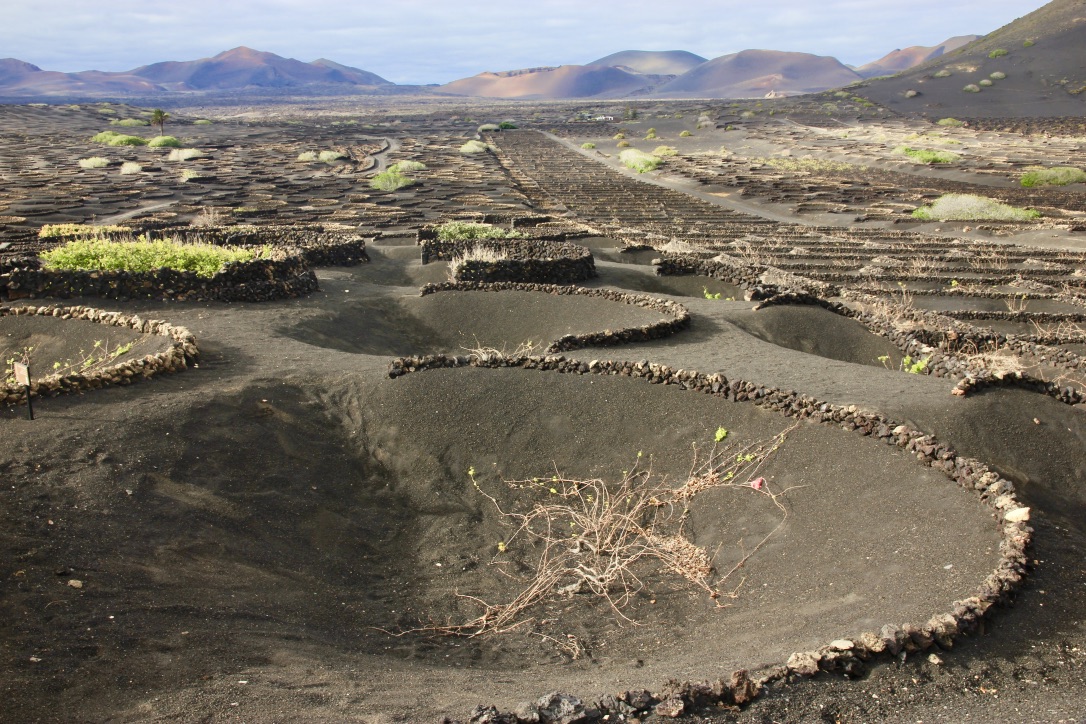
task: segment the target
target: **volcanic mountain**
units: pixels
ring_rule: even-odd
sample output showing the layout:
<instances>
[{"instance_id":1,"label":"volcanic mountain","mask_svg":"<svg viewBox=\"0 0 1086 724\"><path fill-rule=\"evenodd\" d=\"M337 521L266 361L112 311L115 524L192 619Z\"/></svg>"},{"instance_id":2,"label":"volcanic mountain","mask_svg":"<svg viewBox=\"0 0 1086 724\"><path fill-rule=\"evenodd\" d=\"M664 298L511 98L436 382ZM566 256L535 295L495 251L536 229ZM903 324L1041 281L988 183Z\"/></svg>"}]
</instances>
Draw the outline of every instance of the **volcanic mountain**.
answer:
<instances>
[{"instance_id":1,"label":"volcanic mountain","mask_svg":"<svg viewBox=\"0 0 1086 724\"><path fill-rule=\"evenodd\" d=\"M667 51L650 51L628 50L615 53L587 64L593 66L616 67L647 75L682 75L708 60L693 53L681 50Z\"/></svg>"},{"instance_id":2,"label":"volcanic mountain","mask_svg":"<svg viewBox=\"0 0 1086 724\"><path fill-rule=\"evenodd\" d=\"M814 92L845 85L860 79L859 75L834 58L803 53L766 50L746 50L719 57L702 64L657 88L653 95L664 97L707 97L722 98L759 97L769 95L789 95Z\"/></svg>"},{"instance_id":3,"label":"volcanic mountain","mask_svg":"<svg viewBox=\"0 0 1086 724\"><path fill-rule=\"evenodd\" d=\"M541 99L584 98L598 97L603 98L621 97L653 86L663 79L659 76L641 74L619 67L564 65L557 67L545 67L499 72L488 72L448 83L438 88L439 92L457 95L498 98Z\"/></svg>"},{"instance_id":4,"label":"volcanic mountain","mask_svg":"<svg viewBox=\"0 0 1086 724\"><path fill-rule=\"evenodd\" d=\"M238 47L210 58L181 62L162 62L140 67L129 73L155 82L172 90L217 90L255 87L276 88L312 84L340 84L370 86L388 85L389 81L371 73L323 59L309 63L243 47Z\"/></svg>"},{"instance_id":5,"label":"volcanic mountain","mask_svg":"<svg viewBox=\"0 0 1086 724\"><path fill-rule=\"evenodd\" d=\"M375 87L392 85L389 81L369 72L323 59L308 63L246 48L239 47L205 59L181 62L161 62L122 72L87 71L71 73L43 70L37 66L15 59L0 59L0 94L19 96L42 96L71 95L87 96L160 93L170 91L228 90L317 86Z\"/></svg>"},{"instance_id":6,"label":"volcanic mountain","mask_svg":"<svg viewBox=\"0 0 1086 724\"><path fill-rule=\"evenodd\" d=\"M978 34L953 37L935 46L912 46L902 49L897 49L877 60L853 69L864 78L897 73L946 54L980 38Z\"/></svg>"},{"instance_id":7,"label":"volcanic mountain","mask_svg":"<svg viewBox=\"0 0 1086 724\"><path fill-rule=\"evenodd\" d=\"M943 117L1012 117L1037 116L1041 108L1045 116L1086 116L1086 4L1086 0L1054 0L1041 8L957 50L949 52L891 78L871 80L859 93L898 112Z\"/></svg>"}]
</instances>

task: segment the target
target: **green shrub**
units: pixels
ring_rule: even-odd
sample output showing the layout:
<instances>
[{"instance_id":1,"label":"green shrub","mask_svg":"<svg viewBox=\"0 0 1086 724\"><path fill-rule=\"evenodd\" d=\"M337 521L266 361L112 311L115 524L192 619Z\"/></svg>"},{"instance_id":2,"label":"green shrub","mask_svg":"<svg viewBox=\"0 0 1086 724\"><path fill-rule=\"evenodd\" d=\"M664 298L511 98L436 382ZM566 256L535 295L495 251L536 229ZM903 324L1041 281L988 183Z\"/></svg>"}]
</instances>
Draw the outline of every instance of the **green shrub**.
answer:
<instances>
[{"instance_id":1,"label":"green shrub","mask_svg":"<svg viewBox=\"0 0 1086 724\"><path fill-rule=\"evenodd\" d=\"M952 163L959 160L960 156L956 154L946 151L942 151L921 149L916 149L906 146L900 146L894 149L894 154L905 155L914 160L926 164L933 164Z\"/></svg>"},{"instance_id":2,"label":"green shrub","mask_svg":"<svg viewBox=\"0 0 1086 724\"><path fill-rule=\"evenodd\" d=\"M94 169L106 167L110 163L108 159L103 157L89 157L91 158L79 159L77 164L83 169Z\"/></svg>"},{"instance_id":3,"label":"green shrub","mask_svg":"<svg viewBox=\"0 0 1086 724\"><path fill-rule=\"evenodd\" d=\"M596 144L591 142L586 142L582 144L581 143L581 148L585 150L591 150L596 148Z\"/></svg>"},{"instance_id":4,"label":"green shrub","mask_svg":"<svg viewBox=\"0 0 1086 724\"><path fill-rule=\"evenodd\" d=\"M1008 54L1008 51L1004 49L994 49L989 53L988 57L993 59L1005 56Z\"/></svg>"},{"instance_id":5,"label":"green shrub","mask_svg":"<svg viewBox=\"0 0 1086 724\"><path fill-rule=\"evenodd\" d=\"M684 130L678 135L681 137L690 137L694 135L688 130Z\"/></svg>"},{"instance_id":6,"label":"green shrub","mask_svg":"<svg viewBox=\"0 0 1086 724\"><path fill-rule=\"evenodd\" d=\"M618 132L613 136L613 140L622 140L626 138L626 134L623 132Z\"/></svg>"},{"instance_id":7,"label":"green shrub","mask_svg":"<svg viewBox=\"0 0 1086 724\"><path fill-rule=\"evenodd\" d=\"M301 153L297 156L297 160L303 162L313 162L317 161L318 157L316 152L312 151L306 151Z\"/></svg>"},{"instance_id":8,"label":"green shrub","mask_svg":"<svg viewBox=\"0 0 1086 724\"><path fill-rule=\"evenodd\" d=\"M370 181L370 187L377 190L386 191L393 191L413 185L417 181L392 168L386 170L375 175Z\"/></svg>"},{"instance_id":9,"label":"green shrub","mask_svg":"<svg viewBox=\"0 0 1086 724\"><path fill-rule=\"evenodd\" d=\"M167 160L172 161L186 161L191 159L204 157L206 154L199 149L191 148L183 148L171 150L167 157Z\"/></svg>"},{"instance_id":10,"label":"green shrub","mask_svg":"<svg viewBox=\"0 0 1086 724\"><path fill-rule=\"evenodd\" d=\"M325 163L332 163L339 160L344 160L349 158L348 154L340 151L332 150L326 150L320 152L318 156L319 161Z\"/></svg>"},{"instance_id":11,"label":"green shrub","mask_svg":"<svg viewBox=\"0 0 1086 724\"><path fill-rule=\"evenodd\" d=\"M193 180L197 180L205 177L205 175L193 169L186 169L181 172L180 181L183 183Z\"/></svg>"},{"instance_id":12,"label":"green shrub","mask_svg":"<svg viewBox=\"0 0 1086 724\"><path fill-rule=\"evenodd\" d=\"M1020 182L1023 187L1048 186L1062 186L1077 183L1086 183L1086 171L1075 167L1053 167L1051 168L1030 170L1021 177Z\"/></svg>"},{"instance_id":13,"label":"green shrub","mask_svg":"<svg viewBox=\"0 0 1086 724\"><path fill-rule=\"evenodd\" d=\"M47 269L68 270L122 270L132 272L146 272L160 267L193 272L202 277L213 277L226 263L251 260L267 253L268 249L259 250L184 243L173 240L148 240L144 235L135 241L116 241L103 238L94 238L74 240L42 253L40 257Z\"/></svg>"},{"instance_id":14,"label":"green shrub","mask_svg":"<svg viewBox=\"0 0 1086 724\"><path fill-rule=\"evenodd\" d=\"M966 126L965 122L959 120L952 117L946 117L948 118L943 118L937 121L937 125L947 127L951 127L960 128Z\"/></svg>"},{"instance_id":15,"label":"green shrub","mask_svg":"<svg viewBox=\"0 0 1086 724\"><path fill-rule=\"evenodd\" d=\"M99 236L105 234L127 231L125 227L109 225L96 226L72 223L64 223L60 224L45 224L39 230L38 235L40 239L50 239L71 236Z\"/></svg>"},{"instance_id":16,"label":"green shrub","mask_svg":"<svg viewBox=\"0 0 1086 724\"><path fill-rule=\"evenodd\" d=\"M991 73L989 77L995 80L1002 80L1006 78L1006 73L1000 71L996 71Z\"/></svg>"},{"instance_id":17,"label":"green shrub","mask_svg":"<svg viewBox=\"0 0 1086 724\"><path fill-rule=\"evenodd\" d=\"M130 118L125 119L115 119L110 121L110 125L126 127L141 127L150 125L148 121L140 119Z\"/></svg>"},{"instance_id":18,"label":"green shrub","mask_svg":"<svg viewBox=\"0 0 1086 724\"><path fill-rule=\"evenodd\" d=\"M982 87L989 87L993 85L993 81L989 79L983 79L979 81L979 85Z\"/></svg>"},{"instance_id":19,"label":"green shrub","mask_svg":"<svg viewBox=\"0 0 1086 724\"><path fill-rule=\"evenodd\" d=\"M645 140L651 140L657 138L657 132L655 128L649 128L645 136Z\"/></svg>"},{"instance_id":20,"label":"green shrub","mask_svg":"<svg viewBox=\"0 0 1086 724\"><path fill-rule=\"evenodd\" d=\"M477 129L477 132L481 133L486 132L495 132L501 130L500 124L488 123L480 125Z\"/></svg>"},{"instance_id":21,"label":"green shrub","mask_svg":"<svg viewBox=\"0 0 1086 724\"><path fill-rule=\"evenodd\" d=\"M194 125L212 125L213 121L206 119L199 119L195 121L194 120Z\"/></svg>"},{"instance_id":22,"label":"green shrub","mask_svg":"<svg viewBox=\"0 0 1086 724\"><path fill-rule=\"evenodd\" d=\"M928 221L962 220L973 221L982 220L1027 221L1040 217L1040 212L1030 209L1020 209L989 198L966 194L946 194L928 205L918 208L911 214L915 218Z\"/></svg>"},{"instance_id":23,"label":"green shrub","mask_svg":"<svg viewBox=\"0 0 1086 724\"><path fill-rule=\"evenodd\" d=\"M646 153L637 149L630 148L621 152L619 157L625 166L640 173L643 173L654 170L660 166L663 160L654 155Z\"/></svg>"},{"instance_id":24,"label":"green shrub","mask_svg":"<svg viewBox=\"0 0 1086 724\"><path fill-rule=\"evenodd\" d=\"M499 125L500 130L510 130L517 129L517 126L512 122L507 120L503 121Z\"/></svg>"},{"instance_id":25,"label":"green shrub","mask_svg":"<svg viewBox=\"0 0 1086 724\"><path fill-rule=\"evenodd\" d=\"M483 223L459 221L453 221L440 225L437 230L438 239L444 241L455 241L520 238L521 234L515 231Z\"/></svg>"},{"instance_id":26,"label":"green shrub","mask_svg":"<svg viewBox=\"0 0 1086 724\"><path fill-rule=\"evenodd\" d=\"M477 140L470 140L459 148L459 152L463 154L470 155L487 152L490 149L488 145Z\"/></svg>"},{"instance_id":27,"label":"green shrub","mask_svg":"<svg viewBox=\"0 0 1086 724\"><path fill-rule=\"evenodd\" d=\"M674 148L664 145L656 147L651 154L660 157L675 156L679 154Z\"/></svg>"},{"instance_id":28,"label":"green shrub","mask_svg":"<svg viewBox=\"0 0 1086 724\"><path fill-rule=\"evenodd\" d=\"M1035 41L1031 40L1032 39L1028 39L1023 42L1023 47L1027 48L1032 46L1035 45Z\"/></svg>"},{"instance_id":29,"label":"green shrub","mask_svg":"<svg viewBox=\"0 0 1086 724\"><path fill-rule=\"evenodd\" d=\"M142 172L143 168L138 162L124 162L120 169L120 173L124 175L134 174Z\"/></svg>"},{"instance_id":30,"label":"green shrub","mask_svg":"<svg viewBox=\"0 0 1086 724\"><path fill-rule=\"evenodd\" d=\"M942 69L933 74L933 77L938 78L944 78L949 77L953 74L949 70L945 69Z\"/></svg>"},{"instance_id":31,"label":"green shrub","mask_svg":"<svg viewBox=\"0 0 1086 724\"><path fill-rule=\"evenodd\" d=\"M630 142L625 140L620 140L616 145L617 148L627 148L631 146Z\"/></svg>"},{"instance_id":32,"label":"green shrub","mask_svg":"<svg viewBox=\"0 0 1086 724\"><path fill-rule=\"evenodd\" d=\"M963 92L975 93L979 93L981 89L977 84L969 84L963 87Z\"/></svg>"},{"instance_id":33,"label":"green shrub","mask_svg":"<svg viewBox=\"0 0 1086 724\"><path fill-rule=\"evenodd\" d=\"M178 148L182 146L180 140L173 136L168 136L160 135L151 139L147 143L148 146L158 148L163 147L174 148Z\"/></svg>"},{"instance_id":34,"label":"green shrub","mask_svg":"<svg viewBox=\"0 0 1086 724\"><path fill-rule=\"evenodd\" d=\"M112 146L138 146L147 144L147 140L139 137L121 134L115 131L104 131L97 134L90 139L92 142L101 143Z\"/></svg>"},{"instance_id":35,"label":"green shrub","mask_svg":"<svg viewBox=\"0 0 1086 724\"><path fill-rule=\"evenodd\" d=\"M107 115L116 115L117 111L114 109L106 107L108 108L99 108L98 111L100 114Z\"/></svg>"},{"instance_id":36,"label":"green shrub","mask_svg":"<svg viewBox=\"0 0 1086 724\"><path fill-rule=\"evenodd\" d=\"M406 173L424 170L427 168L424 163L412 160L405 160L394 164L389 167L388 170L402 173Z\"/></svg>"}]
</instances>

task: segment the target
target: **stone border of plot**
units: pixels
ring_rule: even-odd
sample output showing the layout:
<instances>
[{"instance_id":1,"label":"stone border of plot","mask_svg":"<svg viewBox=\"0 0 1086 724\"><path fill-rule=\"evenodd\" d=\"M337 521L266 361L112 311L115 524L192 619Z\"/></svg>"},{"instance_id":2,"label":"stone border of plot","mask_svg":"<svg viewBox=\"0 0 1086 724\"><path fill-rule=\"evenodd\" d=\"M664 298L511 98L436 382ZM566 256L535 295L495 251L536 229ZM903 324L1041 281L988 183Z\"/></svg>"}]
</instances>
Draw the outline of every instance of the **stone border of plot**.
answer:
<instances>
[{"instance_id":1,"label":"stone border of plot","mask_svg":"<svg viewBox=\"0 0 1086 724\"><path fill-rule=\"evenodd\" d=\"M689 327L691 318L688 309L679 303L646 295L622 292L605 288L601 289L552 284L499 282L495 283L465 282L429 283L420 289L420 296L449 291L476 291L489 292L518 291L543 293L561 296L584 296L637 306L667 315L668 319L638 327L562 336L549 345L545 352L552 353L594 346L612 346L653 340L669 336Z\"/></svg>"},{"instance_id":2,"label":"stone border of plot","mask_svg":"<svg viewBox=\"0 0 1086 724\"><path fill-rule=\"evenodd\" d=\"M274 258L229 264L211 278L200 277L193 273L162 269L141 273L118 271L56 271L43 269L37 257L0 261L0 299L11 301L44 297L66 298L88 296L116 299L148 299L186 301L243 301L256 302L300 297L319 289L312 266L348 266L368 262L366 239L357 233L318 225L314 227L286 226L250 227L165 227L145 230L150 237L178 237L185 241L251 247L275 245ZM135 230L112 236L127 236L140 230Z\"/></svg>"},{"instance_id":3,"label":"stone border of plot","mask_svg":"<svg viewBox=\"0 0 1086 724\"><path fill-rule=\"evenodd\" d=\"M1063 386L1016 372L1004 374L992 371L979 364L971 364L959 355L942 351L938 346L947 339L953 339L958 346L971 342L980 350L1010 349L1020 354L1046 358L1050 364L1074 370L1086 369L1086 358L1027 338L1019 339L1006 335L987 335L957 323L959 319L981 319L993 317L968 314L950 315L914 309L903 314L923 326L919 329L904 331L873 315L856 311L840 303L828 301L822 297L837 296L847 299L872 303L878 300L877 296L843 289L831 284L810 279L768 266L748 263L725 255L709 260L669 255L655 261L658 275L697 275L723 280L745 288L748 299L759 302L755 310L777 305L816 305L859 322L874 333L886 338L905 354L919 359L928 358L929 362L922 373L959 380L951 394L962 396L987 387L1016 387L1047 395L1066 404L1074 405L1086 402L1086 392L1069 385ZM1018 313L1040 321L1063 321L1083 316L1073 314ZM931 327L946 329L950 332L932 332ZM1068 335L1066 342L1080 341ZM764 283L770 277L775 283Z\"/></svg>"},{"instance_id":4,"label":"stone border of plot","mask_svg":"<svg viewBox=\"0 0 1086 724\"><path fill-rule=\"evenodd\" d=\"M316 290L318 285L315 273L311 270L298 249L279 249L277 259L261 259L227 264L212 277L202 277L192 272L161 268L146 272L106 271L68 271L43 269L38 259L24 259L14 264L0 265L0 299L10 301L48 297L66 298L91 296L118 300L145 299L184 301L238 301L257 302L299 297Z\"/></svg>"},{"instance_id":5,"label":"stone border of plot","mask_svg":"<svg viewBox=\"0 0 1086 724\"><path fill-rule=\"evenodd\" d=\"M419 229L417 243L422 249L422 264L436 260L450 261L455 265L454 272L457 281L571 284L598 277L591 250L561 239L541 238L522 238L443 241L436 238L436 231ZM493 260L467 259L460 258L474 250L492 251L503 258ZM428 231L434 234L432 238L424 234Z\"/></svg>"},{"instance_id":6,"label":"stone border of plot","mask_svg":"<svg viewBox=\"0 0 1086 724\"><path fill-rule=\"evenodd\" d=\"M974 491L1000 523L999 563L972 595L952 603L950 611L935 614L924 623L888 624L851 638L836 639L817 649L792 653L785 663L754 672L742 668L715 682L671 683L661 692L628 691L587 704L575 697L554 692L519 708L517 713L502 713L494 707L476 707L468 721L472 724L525 724L543 722L600 722L606 714L639 715L653 713L671 718L713 704L743 706L758 697L768 683L830 671L858 674L871 660L888 660L902 652L915 653L938 647L949 651L957 640L976 629L992 607L1008 603L1012 594L1020 587L1029 569L1026 551L1032 539L1029 508L1021 505L1015 496L1013 484L976 459L963 457L934 437L894 422L879 413L862 412L855 406L834 405L795 392L727 378L721 374L708 375L647 362L596 360L587 362L556 355L507 357L430 355L395 359L389 364L388 376L394 379L413 372L446 368L518 368L572 374L601 374L639 378L653 384L665 384L739 402L745 402L792 417L835 426L894 445L915 455L920 463L941 471L959 486Z\"/></svg>"},{"instance_id":7,"label":"stone border of plot","mask_svg":"<svg viewBox=\"0 0 1086 724\"><path fill-rule=\"evenodd\" d=\"M131 329L145 334L167 337L172 340L168 350L130 360L86 374L53 375L32 380L29 391L32 397L51 397L64 393L70 393L116 385L125 385L163 373L173 373L186 369L198 361L199 353L195 338L188 329L159 320L145 320L135 315L126 315L83 306L62 307L58 306L0 306L0 316L48 316L62 320L77 319ZM23 386L0 384L0 404L15 405L26 404L26 395Z\"/></svg>"}]
</instances>

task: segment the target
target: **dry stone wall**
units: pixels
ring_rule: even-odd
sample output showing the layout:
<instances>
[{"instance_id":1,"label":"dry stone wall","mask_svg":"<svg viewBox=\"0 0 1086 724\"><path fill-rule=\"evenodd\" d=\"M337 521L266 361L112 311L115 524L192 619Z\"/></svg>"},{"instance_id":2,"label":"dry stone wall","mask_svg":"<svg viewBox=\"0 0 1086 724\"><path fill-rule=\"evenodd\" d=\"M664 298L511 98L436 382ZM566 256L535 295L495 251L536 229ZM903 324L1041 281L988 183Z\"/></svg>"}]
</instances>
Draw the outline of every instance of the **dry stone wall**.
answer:
<instances>
[{"instance_id":1,"label":"dry stone wall","mask_svg":"<svg viewBox=\"0 0 1086 724\"><path fill-rule=\"evenodd\" d=\"M958 639L976 630L991 609L1007 602L1023 582L1029 567L1026 551L1031 541L1030 509L1018 503L1013 484L976 459L964 457L931 436L892 421L880 414L828 403L790 391L727 378L721 374L705 374L642 361L578 360L555 354L539 356L455 356L433 355L395 359L388 368L392 378L423 370L460 367L532 369L579 375L594 374L625 376L756 405L791 417L842 428L900 448L914 455L919 463L941 471L954 483L973 492L998 523L1001 537L999 563L971 595L952 603L949 609L919 623L891 623L851 638L839 638L813 650L793 653L785 662L755 673L742 669L714 682L671 682L658 693L636 689L589 704L575 697L554 692L513 712L502 712L493 707L477 707L467 722L471 724L520 724L563 721L602 722L610 715L672 717L712 704L743 705L757 697L768 683L830 670L859 676L870 662L910 653L952 648ZM560 710L574 718L553 717L543 712Z\"/></svg>"},{"instance_id":2,"label":"dry stone wall","mask_svg":"<svg viewBox=\"0 0 1086 724\"><path fill-rule=\"evenodd\" d=\"M123 362L91 372L49 376L31 381L30 392L31 397L43 397L116 385L126 385L158 374L179 372L196 363L199 353L195 338L187 329L158 320L146 320L134 315L125 315L82 306L63 307L55 306L0 306L0 316L48 316L63 320L75 319L131 329L144 334L162 336L170 339L169 348L162 352ZM8 405L26 404L26 392L23 387L5 383L0 386L0 401Z\"/></svg>"}]
</instances>

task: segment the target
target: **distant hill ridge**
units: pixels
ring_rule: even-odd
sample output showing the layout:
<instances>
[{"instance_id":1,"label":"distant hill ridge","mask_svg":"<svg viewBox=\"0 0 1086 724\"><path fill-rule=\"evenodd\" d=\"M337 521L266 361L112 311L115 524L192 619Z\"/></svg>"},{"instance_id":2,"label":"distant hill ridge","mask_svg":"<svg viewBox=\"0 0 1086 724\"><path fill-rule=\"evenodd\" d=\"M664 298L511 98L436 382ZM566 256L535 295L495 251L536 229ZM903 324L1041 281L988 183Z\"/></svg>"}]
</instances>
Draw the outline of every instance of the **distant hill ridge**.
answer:
<instances>
[{"instance_id":1,"label":"distant hill ridge","mask_svg":"<svg viewBox=\"0 0 1086 724\"><path fill-rule=\"evenodd\" d=\"M191 61L166 61L120 72L86 71L71 73L43 70L35 65L11 58L0 60L0 94L34 96L69 95L150 94L174 91L213 90L234 90L334 84L364 87L389 86L390 82L372 73L323 59L309 63L243 47L239 47L208 58Z\"/></svg>"}]
</instances>

